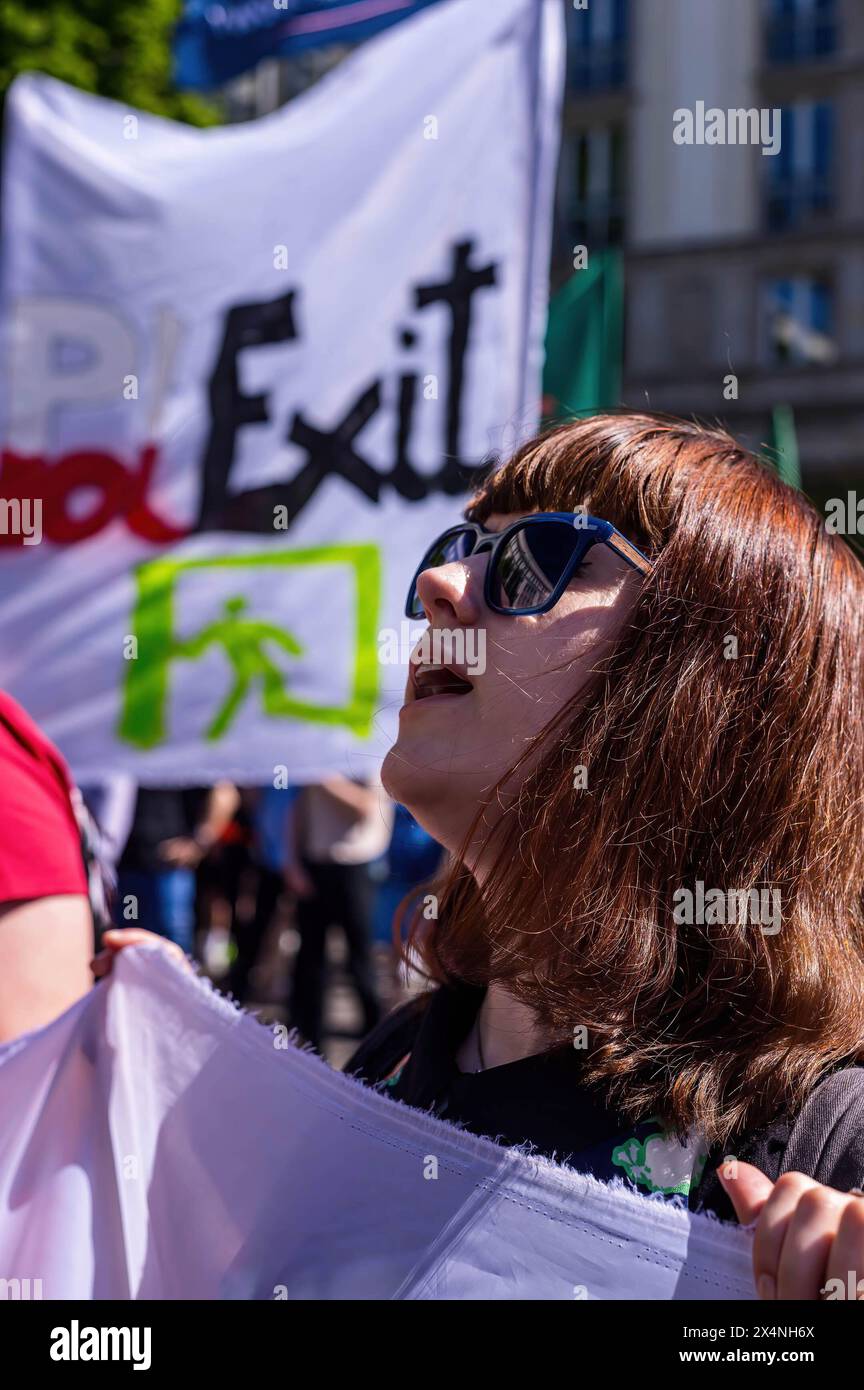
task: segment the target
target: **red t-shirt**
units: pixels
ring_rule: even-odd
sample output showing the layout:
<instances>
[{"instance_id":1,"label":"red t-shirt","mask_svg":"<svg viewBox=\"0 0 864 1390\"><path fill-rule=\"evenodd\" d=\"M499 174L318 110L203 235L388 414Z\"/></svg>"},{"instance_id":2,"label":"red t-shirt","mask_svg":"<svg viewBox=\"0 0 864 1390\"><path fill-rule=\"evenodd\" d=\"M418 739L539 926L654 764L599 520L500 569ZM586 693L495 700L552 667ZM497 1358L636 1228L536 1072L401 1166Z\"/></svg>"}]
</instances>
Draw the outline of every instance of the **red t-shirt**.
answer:
<instances>
[{"instance_id":1,"label":"red t-shirt","mask_svg":"<svg viewBox=\"0 0 864 1390\"><path fill-rule=\"evenodd\" d=\"M87 885L78 829L70 797L72 778L60 753L12 697L0 691L0 902L38 898L55 894L87 894Z\"/></svg>"}]
</instances>

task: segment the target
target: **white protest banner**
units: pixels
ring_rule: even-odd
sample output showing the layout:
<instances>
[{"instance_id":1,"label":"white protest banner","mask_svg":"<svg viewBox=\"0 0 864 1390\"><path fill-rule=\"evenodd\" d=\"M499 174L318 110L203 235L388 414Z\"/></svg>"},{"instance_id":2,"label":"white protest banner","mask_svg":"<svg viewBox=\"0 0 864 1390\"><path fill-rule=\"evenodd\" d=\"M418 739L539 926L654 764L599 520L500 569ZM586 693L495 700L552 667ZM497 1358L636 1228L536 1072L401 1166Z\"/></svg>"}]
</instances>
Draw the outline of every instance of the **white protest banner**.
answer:
<instances>
[{"instance_id":1,"label":"white protest banner","mask_svg":"<svg viewBox=\"0 0 864 1390\"><path fill-rule=\"evenodd\" d=\"M81 782L123 771L150 785L269 780L283 763L295 782L376 764L393 734L406 667L379 661L383 633L400 630L406 585L429 539L456 519L472 471L493 451L509 448L537 425L562 65L562 18L557 0L445 0L366 45L308 93L271 116L246 125L197 130L136 112L35 74L17 79L8 100L2 215L3 400L0 421L0 680L62 748Z\"/></svg>"},{"instance_id":2,"label":"white protest banner","mask_svg":"<svg viewBox=\"0 0 864 1390\"><path fill-rule=\"evenodd\" d=\"M293 1045L280 1027L269 1030L176 965L158 946L123 950L108 985L100 985L47 1028L0 1048L0 1108L16 1122L0 1129L0 1277L8 1297L56 1299L344 1299L753 1300L752 1233L476 1137L332 1070L322 1059Z\"/></svg>"}]
</instances>

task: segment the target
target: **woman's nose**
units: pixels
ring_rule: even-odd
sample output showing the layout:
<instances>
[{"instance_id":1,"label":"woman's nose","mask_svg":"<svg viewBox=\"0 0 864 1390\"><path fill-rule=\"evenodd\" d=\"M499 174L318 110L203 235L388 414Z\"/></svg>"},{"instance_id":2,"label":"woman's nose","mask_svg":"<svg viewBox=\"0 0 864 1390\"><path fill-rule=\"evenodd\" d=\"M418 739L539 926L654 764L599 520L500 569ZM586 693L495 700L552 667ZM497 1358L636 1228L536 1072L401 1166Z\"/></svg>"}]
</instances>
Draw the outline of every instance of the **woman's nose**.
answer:
<instances>
[{"instance_id":1,"label":"woman's nose","mask_svg":"<svg viewBox=\"0 0 864 1390\"><path fill-rule=\"evenodd\" d=\"M451 621L463 626L476 626L484 612L483 583L488 556L484 553L424 570L417 580L416 591L429 623L438 626Z\"/></svg>"}]
</instances>

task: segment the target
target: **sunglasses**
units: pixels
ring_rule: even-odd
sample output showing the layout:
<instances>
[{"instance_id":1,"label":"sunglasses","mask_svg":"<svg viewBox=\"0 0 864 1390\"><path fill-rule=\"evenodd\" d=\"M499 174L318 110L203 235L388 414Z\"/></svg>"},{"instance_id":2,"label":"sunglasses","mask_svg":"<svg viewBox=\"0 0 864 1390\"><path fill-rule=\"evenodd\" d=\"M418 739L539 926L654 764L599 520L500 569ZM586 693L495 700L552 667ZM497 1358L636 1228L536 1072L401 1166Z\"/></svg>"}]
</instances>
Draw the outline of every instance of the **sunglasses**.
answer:
<instances>
[{"instance_id":1,"label":"sunglasses","mask_svg":"<svg viewBox=\"0 0 864 1390\"><path fill-rule=\"evenodd\" d=\"M424 618L424 609L417 593L417 579L426 571L486 551L490 552L484 580L484 599L491 611L512 616L539 614L548 611L556 604L594 544L605 544L641 574L649 574L654 563L609 522L582 513L552 512L529 515L499 532L489 532L476 523L466 522L448 529L428 548L410 584L405 611L407 618Z\"/></svg>"}]
</instances>

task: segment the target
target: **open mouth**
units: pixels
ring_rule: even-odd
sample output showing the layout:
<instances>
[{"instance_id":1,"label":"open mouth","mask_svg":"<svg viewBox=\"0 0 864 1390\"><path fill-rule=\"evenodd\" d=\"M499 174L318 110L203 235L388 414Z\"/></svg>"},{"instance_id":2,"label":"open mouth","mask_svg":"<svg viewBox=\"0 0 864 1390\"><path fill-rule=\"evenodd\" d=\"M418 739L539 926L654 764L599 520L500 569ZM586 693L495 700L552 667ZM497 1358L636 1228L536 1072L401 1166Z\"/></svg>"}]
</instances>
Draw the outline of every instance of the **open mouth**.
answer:
<instances>
[{"instance_id":1,"label":"open mouth","mask_svg":"<svg viewBox=\"0 0 864 1390\"><path fill-rule=\"evenodd\" d=\"M415 701L437 696L448 695L457 696L472 693L472 683L449 667L427 663L411 663L411 681Z\"/></svg>"}]
</instances>

